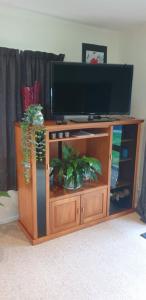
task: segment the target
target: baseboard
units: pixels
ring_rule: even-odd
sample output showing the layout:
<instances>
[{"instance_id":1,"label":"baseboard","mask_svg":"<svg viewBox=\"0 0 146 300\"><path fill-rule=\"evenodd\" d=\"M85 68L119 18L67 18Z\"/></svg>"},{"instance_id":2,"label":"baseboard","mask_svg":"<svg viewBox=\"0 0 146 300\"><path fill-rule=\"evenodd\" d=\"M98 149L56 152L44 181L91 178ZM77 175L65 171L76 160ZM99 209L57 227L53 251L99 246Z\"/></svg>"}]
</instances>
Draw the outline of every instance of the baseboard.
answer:
<instances>
[{"instance_id":1,"label":"baseboard","mask_svg":"<svg viewBox=\"0 0 146 300\"><path fill-rule=\"evenodd\" d=\"M18 215L14 216L8 218L4 218L3 220L0 220L0 224L5 224L13 222L18 220Z\"/></svg>"}]
</instances>

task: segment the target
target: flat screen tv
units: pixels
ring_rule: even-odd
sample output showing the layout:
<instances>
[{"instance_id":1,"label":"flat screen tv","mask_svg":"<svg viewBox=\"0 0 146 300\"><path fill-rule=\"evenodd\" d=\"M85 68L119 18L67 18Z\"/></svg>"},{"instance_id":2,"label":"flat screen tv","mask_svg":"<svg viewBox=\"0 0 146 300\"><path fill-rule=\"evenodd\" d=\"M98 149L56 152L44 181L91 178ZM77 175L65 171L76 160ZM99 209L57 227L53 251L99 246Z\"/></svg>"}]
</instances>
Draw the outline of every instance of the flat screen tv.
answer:
<instances>
[{"instance_id":1,"label":"flat screen tv","mask_svg":"<svg viewBox=\"0 0 146 300\"><path fill-rule=\"evenodd\" d=\"M97 64L95 65L82 63L53 62L51 66L51 111L52 115L88 115L92 114L99 115L107 115L128 114L130 113L131 95L133 71L133 65L111 64Z\"/></svg>"}]
</instances>

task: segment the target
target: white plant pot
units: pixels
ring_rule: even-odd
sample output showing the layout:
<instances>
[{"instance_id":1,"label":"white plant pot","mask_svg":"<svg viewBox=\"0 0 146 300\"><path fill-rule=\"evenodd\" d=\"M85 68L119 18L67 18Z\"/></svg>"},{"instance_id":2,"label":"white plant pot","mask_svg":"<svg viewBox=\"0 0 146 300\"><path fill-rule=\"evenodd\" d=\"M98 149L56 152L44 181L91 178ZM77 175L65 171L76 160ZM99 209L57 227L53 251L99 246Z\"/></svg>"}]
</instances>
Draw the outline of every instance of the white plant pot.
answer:
<instances>
[{"instance_id":1,"label":"white plant pot","mask_svg":"<svg viewBox=\"0 0 146 300\"><path fill-rule=\"evenodd\" d=\"M77 185L75 189L74 186L74 181L73 180L69 183L70 184L66 183L66 176L64 176L64 185L63 185L65 189L74 190L81 188L82 185L80 184Z\"/></svg>"},{"instance_id":2,"label":"white plant pot","mask_svg":"<svg viewBox=\"0 0 146 300\"><path fill-rule=\"evenodd\" d=\"M44 120L42 112L38 111L40 112L37 112L33 118L33 120L32 124L38 126L39 126L43 125L44 121Z\"/></svg>"}]
</instances>

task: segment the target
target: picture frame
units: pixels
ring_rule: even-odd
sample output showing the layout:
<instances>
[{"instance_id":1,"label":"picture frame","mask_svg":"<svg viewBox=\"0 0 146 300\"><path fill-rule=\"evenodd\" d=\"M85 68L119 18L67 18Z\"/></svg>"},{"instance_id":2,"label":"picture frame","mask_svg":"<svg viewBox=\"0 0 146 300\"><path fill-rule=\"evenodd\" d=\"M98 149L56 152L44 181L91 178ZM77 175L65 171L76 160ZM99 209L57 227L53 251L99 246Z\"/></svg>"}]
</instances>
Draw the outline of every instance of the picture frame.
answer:
<instances>
[{"instance_id":1,"label":"picture frame","mask_svg":"<svg viewBox=\"0 0 146 300\"><path fill-rule=\"evenodd\" d=\"M82 62L93 64L103 63L107 63L107 46L96 45L92 44L82 43Z\"/></svg>"}]
</instances>

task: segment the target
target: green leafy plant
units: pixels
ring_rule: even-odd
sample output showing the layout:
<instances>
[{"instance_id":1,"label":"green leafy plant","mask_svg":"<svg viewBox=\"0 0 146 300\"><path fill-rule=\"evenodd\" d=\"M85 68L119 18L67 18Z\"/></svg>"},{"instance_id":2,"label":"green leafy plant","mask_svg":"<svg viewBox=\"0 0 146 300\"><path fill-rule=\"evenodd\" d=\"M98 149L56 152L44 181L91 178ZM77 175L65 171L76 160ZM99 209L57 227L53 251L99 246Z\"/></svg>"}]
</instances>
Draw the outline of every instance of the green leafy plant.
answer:
<instances>
[{"instance_id":1,"label":"green leafy plant","mask_svg":"<svg viewBox=\"0 0 146 300\"><path fill-rule=\"evenodd\" d=\"M41 111L43 106L39 105L30 105L24 114L24 116L21 123L22 133L22 144L23 160L24 174L25 182L28 183L30 182L31 174L31 159L32 151L36 158L36 160L41 162L44 160L45 156L45 129L43 125L44 120Z\"/></svg>"},{"instance_id":2,"label":"green leafy plant","mask_svg":"<svg viewBox=\"0 0 146 300\"><path fill-rule=\"evenodd\" d=\"M97 174L101 174L101 165L100 161L92 157L83 156L82 159L84 174L84 180L97 180Z\"/></svg>"},{"instance_id":3,"label":"green leafy plant","mask_svg":"<svg viewBox=\"0 0 146 300\"><path fill-rule=\"evenodd\" d=\"M82 156L71 147L67 145L64 145L62 149L62 159L56 158L52 159L50 164L54 178L57 177L57 179L58 183L68 189L75 189L80 188L83 184L85 180L93 180L93 181L97 180L97 174L101 174L101 165L100 161L92 157Z\"/></svg>"},{"instance_id":4,"label":"green leafy plant","mask_svg":"<svg viewBox=\"0 0 146 300\"><path fill-rule=\"evenodd\" d=\"M41 112L43 108L40 104L37 105L33 104L29 106L24 113L24 116L23 121L26 123L36 125L43 125L43 120L44 122L43 117Z\"/></svg>"}]
</instances>

